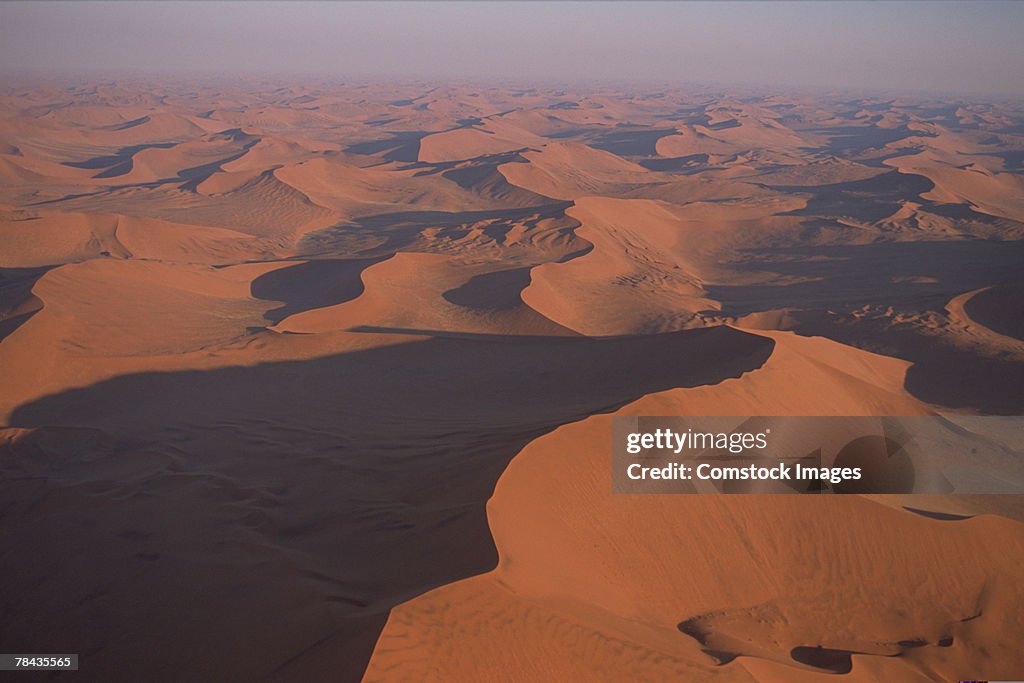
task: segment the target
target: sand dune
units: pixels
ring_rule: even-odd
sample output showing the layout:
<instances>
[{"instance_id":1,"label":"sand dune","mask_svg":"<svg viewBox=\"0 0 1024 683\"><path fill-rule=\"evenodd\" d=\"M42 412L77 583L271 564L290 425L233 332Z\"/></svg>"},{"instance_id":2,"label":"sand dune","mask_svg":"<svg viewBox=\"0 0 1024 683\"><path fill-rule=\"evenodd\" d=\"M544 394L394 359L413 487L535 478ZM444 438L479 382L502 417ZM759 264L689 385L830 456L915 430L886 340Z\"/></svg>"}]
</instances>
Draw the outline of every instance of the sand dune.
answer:
<instances>
[{"instance_id":1,"label":"sand dune","mask_svg":"<svg viewBox=\"0 0 1024 683\"><path fill-rule=\"evenodd\" d=\"M117 217L99 214L20 211L9 211L4 215L0 224L0 236L3 240L5 249L0 256L0 266L19 268L60 264L111 255L122 258L130 254L116 236Z\"/></svg>"},{"instance_id":2,"label":"sand dune","mask_svg":"<svg viewBox=\"0 0 1024 683\"><path fill-rule=\"evenodd\" d=\"M708 123L704 125L681 126L676 133L660 138L657 143L657 154L666 157L677 157L695 154L734 154L752 149L774 151L793 150L819 141L813 136L802 136L787 128L762 112L752 113L724 111L708 116Z\"/></svg>"},{"instance_id":3,"label":"sand dune","mask_svg":"<svg viewBox=\"0 0 1024 683\"><path fill-rule=\"evenodd\" d=\"M273 238L265 239L255 238L231 229L187 225L134 216L125 216L118 219L116 237L134 258L171 262L213 264L227 264L252 260L265 260L273 258L276 253L288 252L288 243Z\"/></svg>"},{"instance_id":4,"label":"sand dune","mask_svg":"<svg viewBox=\"0 0 1024 683\"><path fill-rule=\"evenodd\" d=\"M499 281L481 294L473 291L496 281L494 266L472 267L441 254L399 253L386 261L368 268L360 275L366 291L353 301L307 311L287 317L271 329L284 332L307 333L368 328L486 334L535 335L572 335L571 331L553 322L521 302L520 292L529 278L528 269L524 268L518 282L513 277L504 288Z\"/></svg>"},{"instance_id":5,"label":"sand dune","mask_svg":"<svg viewBox=\"0 0 1024 683\"><path fill-rule=\"evenodd\" d=\"M1019 340L1024 340L1024 328L1020 309L1021 301L1019 285L1009 284L976 291L968 300L963 302L964 313L972 320L999 334Z\"/></svg>"},{"instance_id":6,"label":"sand dune","mask_svg":"<svg viewBox=\"0 0 1024 683\"><path fill-rule=\"evenodd\" d=\"M932 520L855 497L836 502L800 497L615 496L610 493L607 415L563 427L529 444L505 471L487 508L500 559L494 572L438 589L393 610L366 674L367 681L430 677L471 681L499 669L508 680L560 675L606 680L625 678L714 680L815 680L814 674L851 672L852 680L953 678L980 670L1009 677L1021 661L1013 634L1016 615L1004 606L1020 600L1021 523L988 516L957 524ZM907 414L923 410L901 388L902 365L829 342L774 334L775 350L763 368L716 386L665 392L622 408L621 414L756 414L770 408L774 414ZM949 544L971 549L960 561L950 561ZM864 568L884 557L885 576ZM984 656L970 645L980 638L987 643ZM815 540L794 546L795 537Z\"/></svg>"},{"instance_id":7,"label":"sand dune","mask_svg":"<svg viewBox=\"0 0 1024 683\"><path fill-rule=\"evenodd\" d=\"M244 336L250 326L260 326L270 304L249 298L249 280L232 277L231 271L218 271L200 266L175 265L133 260L96 259L51 270L37 280L31 292L42 301L42 310L5 338L0 354L4 366L9 368L2 402L4 412L28 398L87 384L146 363L130 359L181 354ZM117 360L129 358L125 366Z\"/></svg>"},{"instance_id":8,"label":"sand dune","mask_svg":"<svg viewBox=\"0 0 1024 683\"><path fill-rule=\"evenodd\" d=\"M1019 316L1014 315L1013 304L1006 300L1009 296L1013 301L1013 289L1008 286L1003 286L996 290L985 288L968 292L953 298L947 303L946 308L951 328L960 338L960 343L968 343L982 347L990 354L999 354L1024 360L1024 340L1020 339ZM994 311L993 301L1004 304Z\"/></svg>"},{"instance_id":9,"label":"sand dune","mask_svg":"<svg viewBox=\"0 0 1024 683\"><path fill-rule=\"evenodd\" d=\"M398 171L394 169L361 168L327 158L321 157L304 162L287 165L276 171L277 176L290 185L301 190L319 205L327 207L347 217L359 217L411 210L430 211L463 211L475 209L502 208L510 205L483 197L440 175L422 176L413 171Z\"/></svg>"},{"instance_id":10,"label":"sand dune","mask_svg":"<svg viewBox=\"0 0 1024 683\"><path fill-rule=\"evenodd\" d=\"M130 186L79 196L72 195L58 201L62 211L89 207L95 210L121 212L128 206L133 215L192 225L224 227L258 237L284 237L295 238L306 232L330 226L339 217L335 213L314 203L300 191L276 178L273 168L241 178L238 185L227 184L225 193L209 196L180 187L174 183L155 186Z\"/></svg>"},{"instance_id":11,"label":"sand dune","mask_svg":"<svg viewBox=\"0 0 1024 683\"><path fill-rule=\"evenodd\" d=\"M650 173L642 167L610 153L594 149L581 144L559 143L546 146L542 150L526 152L522 157L529 163L511 163L502 165L499 170L512 184L535 191L539 194L560 199L574 199L590 195L616 195L633 186L651 182Z\"/></svg>"},{"instance_id":12,"label":"sand dune","mask_svg":"<svg viewBox=\"0 0 1024 683\"><path fill-rule=\"evenodd\" d=\"M542 143L543 139L534 134L506 123L489 120L480 127L471 126L429 135L420 140L419 161L430 163L442 163L504 153L525 148Z\"/></svg>"},{"instance_id":13,"label":"sand dune","mask_svg":"<svg viewBox=\"0 0 1024 683\"><path fill-rule=\"evenodd\" d=\"M921 197L948 204L968 203L980 211L996 216L1014 219L1018 218L1024 208L1020 198L1024 195L1024 180L1019 175L1009 174L995 174L979 168L957 168L930 166L918 166L914 160L902 159L887 162L911 172L919 173L928 178L935 184L935 188Z\"/></svg>"},{"instance_id":14,"label":"sand dune","mask_svg":"<svg viewBox=\"0 0 1024 683\"><path fill-rule=\"evenodd\" d=\"M179 224L150 218L93 213L30 211L9 211L0 218L0 232L7 248L0 258L0 267L31 267L76 262L100 257L129 258L190 263L229 263L266 257L278 250L287 251L287 244L273 239L261 240L230 229Z\"/></svg>"},{"instance_id":15,"label":"sand dune","mask_svg":"<svg viewBox=\"0 0 1024 683\"><path fill-rule=\"evenodd\" d=\"M696 312L715 307L704 295L699 278L700 264L689 262L680 247L684 241L680 223L665 205L639 200L614 200L593 198L579 201L567 213L583 224L575 233L594 245L592 250L567 262L546 264L532 269L530 286L523 291L523 299L529 306L566 327L588 335L608 335L681 329L693 324Z\"/></svg>"}]
</instances>

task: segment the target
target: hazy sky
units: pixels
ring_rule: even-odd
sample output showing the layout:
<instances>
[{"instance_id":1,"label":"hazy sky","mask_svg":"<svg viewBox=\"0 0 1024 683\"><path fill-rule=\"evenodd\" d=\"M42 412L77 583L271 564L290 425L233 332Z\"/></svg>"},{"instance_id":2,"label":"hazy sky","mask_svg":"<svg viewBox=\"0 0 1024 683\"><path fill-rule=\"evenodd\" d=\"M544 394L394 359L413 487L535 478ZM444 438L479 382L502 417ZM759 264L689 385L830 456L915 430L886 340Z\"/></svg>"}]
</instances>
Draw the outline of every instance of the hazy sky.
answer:
<instances>
[{"instance_id":1,"label":"hazy sky","mask_svg":"<svg viewBox=\"0 0 1024 683\"><path fill-rule=\"evenodd\" d=\"M922 2L905 2L427 2L65 2L0 2L0 65L6 70L38 69L165 70L264 73L369 74L438 77L500 76L521 79L622 79L872 87L1024 95L1024 1Z\"/></svg>"}]
</instances>

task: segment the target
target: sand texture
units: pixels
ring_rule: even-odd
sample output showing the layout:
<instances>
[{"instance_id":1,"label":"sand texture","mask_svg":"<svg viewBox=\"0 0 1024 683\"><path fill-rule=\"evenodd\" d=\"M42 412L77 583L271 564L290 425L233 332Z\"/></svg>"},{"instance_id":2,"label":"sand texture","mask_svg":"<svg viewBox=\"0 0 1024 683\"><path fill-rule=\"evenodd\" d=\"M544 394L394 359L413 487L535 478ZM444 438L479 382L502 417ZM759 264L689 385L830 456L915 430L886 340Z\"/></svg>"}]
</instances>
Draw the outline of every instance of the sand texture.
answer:
<instances>
[{"instance_id":1,"label":"sand texture","mask_svg":"<svg viewBox=\"0 0 1024 683\"><path fill-rule=\"evenodd\" d=\"M924 681L1019 677L1024 668L1024 506L1018 496L624 496L610 493L611 415L1019 415L1024 409L1024 108L1015 103L702 89L623 92L595 85L579 91L409 82L294 83L177 81L9 84L0 90L0 638L4 652L79 652L82 681L250 681Z\"/></svg>"}]
</instances>

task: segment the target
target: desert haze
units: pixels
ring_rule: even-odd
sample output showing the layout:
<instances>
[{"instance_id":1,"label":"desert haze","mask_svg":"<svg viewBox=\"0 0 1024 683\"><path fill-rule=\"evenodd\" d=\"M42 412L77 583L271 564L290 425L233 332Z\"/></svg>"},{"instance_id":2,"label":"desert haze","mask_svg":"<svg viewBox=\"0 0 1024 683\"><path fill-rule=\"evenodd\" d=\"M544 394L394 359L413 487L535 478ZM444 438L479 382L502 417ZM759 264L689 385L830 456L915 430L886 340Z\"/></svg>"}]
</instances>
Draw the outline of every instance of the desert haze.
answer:
<instances>
[{"instance_id":1,"label":"desert haze","mask_svg":"<svg viewBox=\"0 0 1024 683\"><path fill-rule=\"evenodd\" d=\"M934 681L1021 677L1024 666L1024 499L1017 496L612 496L609 429L613 415L1020 415L1024 405L1024 104L1014 100L757 88L578 86L494 83L163 78L8 80L0 96L0 651L81 653L81 680L484 681L505 680L860 681Z\"/></svg>"}]
</instances>

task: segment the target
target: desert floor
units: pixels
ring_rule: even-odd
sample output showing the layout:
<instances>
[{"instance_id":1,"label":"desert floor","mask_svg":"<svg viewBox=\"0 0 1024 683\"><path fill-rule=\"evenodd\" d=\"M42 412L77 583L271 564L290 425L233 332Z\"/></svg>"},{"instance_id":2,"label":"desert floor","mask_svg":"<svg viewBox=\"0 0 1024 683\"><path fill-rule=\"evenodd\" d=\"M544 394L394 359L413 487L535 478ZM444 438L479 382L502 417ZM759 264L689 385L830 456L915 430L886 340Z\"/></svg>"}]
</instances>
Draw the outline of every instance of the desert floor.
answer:
<instances>
[{"instance_id":1,"label":"desert floor","mask_svg":"<svg viewBox=\"0 0 1024 683\"><path fill-rule=\"evenodd\" d=\"M82 680L526 680L919 681L1020 677L1024 663L1024 497L1007 496L612 496L609 467L611 415L816 415L1021 414L1024 400L1024 104L808 91L522 87L509 83L157 81L10 83L0 89L0 637L4 652L79 652Z\"/></svg>"}]
</instances>

